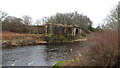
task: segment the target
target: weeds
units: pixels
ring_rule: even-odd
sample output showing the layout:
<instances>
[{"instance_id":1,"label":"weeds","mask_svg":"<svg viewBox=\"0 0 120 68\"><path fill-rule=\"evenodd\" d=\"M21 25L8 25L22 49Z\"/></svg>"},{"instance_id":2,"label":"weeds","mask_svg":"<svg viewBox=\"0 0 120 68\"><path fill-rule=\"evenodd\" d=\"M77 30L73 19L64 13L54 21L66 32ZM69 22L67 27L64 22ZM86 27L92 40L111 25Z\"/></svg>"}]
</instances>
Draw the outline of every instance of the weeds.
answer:
<instances>
[{"instance_id":1,"label":"weeds","mask_svg":"<svg viewBox=\"0 0 120 68\"><path fill-rule=\"evenodd\" d=\"M75 66L114 66L116 63L118 55L118 32L117 30L111 31L113 30L104 30L104 31L97 33L92 34L87 37L88 41L84 43L88 43L84 45L86 45L87 46L81 49L83 50L77 50L78 53L81 53L81 56L77 55L79 56L77 56L79 59L74 58L75 62L73 64L72 60L70 63L69 61L69 65L67 62L67 66L72 66L70 65ZM66 66L65 63L64 66Z\"/></svg>"},{"instance_id":2,"label":"weeds","mask_svg":"<svg viewBox=\"0 0 120 68\"><path fill-rule=\"evenodd\" d=\"M66 42L74 40L74 37L71 35L49 35L44 38L45 41L50 43L59 42Z\"/></svg>"}]
</instances>

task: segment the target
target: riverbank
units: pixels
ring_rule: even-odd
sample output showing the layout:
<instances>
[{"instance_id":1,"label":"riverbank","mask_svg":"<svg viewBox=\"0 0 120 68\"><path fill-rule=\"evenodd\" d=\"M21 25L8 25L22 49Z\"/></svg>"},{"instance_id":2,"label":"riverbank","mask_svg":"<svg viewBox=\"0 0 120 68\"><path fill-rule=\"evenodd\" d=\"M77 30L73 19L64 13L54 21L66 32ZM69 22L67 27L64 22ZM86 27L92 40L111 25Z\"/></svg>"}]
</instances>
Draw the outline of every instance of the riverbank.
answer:
<instances>
[{"instance_id":1,"label":"riverbank","mask_svg":"<svg viewBox=\"0 0 120 68\"><path fill-rule=\"evenodd\" d=\"M110 67L114 66L119 65L119 63L118 56L119 58L118 51L118 33L115 29L114 31L112 30L103 30L105 31L95 33L88 36L87 38L88 40L84 43L86 44L81 44L86 47L76 49L75 54L69 55L73 58L71 60L70 58L67 62L65 59L64 63L62 60L62 63L58 62L54 65L54 67L59 66L59 68L65 68L62 66L104 66L102 67L107 66L112 66ZM76 54L78 56L73 56Z\"/></svg>"},{"instance_id":2,"label":"riverbank","mask_svg":"<svg viewBox=\"0 0 120 68\"><path fill-rule=\"evenodd\" d=\"M46 43L44 42L43 42L44 34L23 34L11 32L3 32L2 35L2 46L3 48L10 47L21 46L30 45L34 45L39 43L43 44L41 43Z\"/></svg>"},{"instance_id":3,"label":"riverbank","mask_svg":"<svg viewBox=\"0 0 120 68\"><path fill-rule=\"evenodd\" d=\"M3 48L7 48L21 46L30 46L34 45L32 46L37 45L45 45L58 44L63 44L64 43L65 44L78 42L82 42L88 40L86 38L73 40L71 41L63 42L59 42L49 43L45 41L44 40L44 34L22 34L10 32L3 32L2 35L2 46Z\"/></svg>"}]
</instances>

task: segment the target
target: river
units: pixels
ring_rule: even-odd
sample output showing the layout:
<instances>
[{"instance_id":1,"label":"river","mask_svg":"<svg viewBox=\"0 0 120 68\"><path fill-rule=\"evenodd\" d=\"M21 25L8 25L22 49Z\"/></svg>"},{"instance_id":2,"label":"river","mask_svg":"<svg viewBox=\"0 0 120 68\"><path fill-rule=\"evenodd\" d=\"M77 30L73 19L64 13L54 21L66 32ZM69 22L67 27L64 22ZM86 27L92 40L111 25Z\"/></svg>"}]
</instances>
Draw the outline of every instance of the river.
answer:
<instances>
[{"instance_id":1,"label":"river","mask_svg":"<svg viewBox=\"0 0 120 68\"><path fill-rule=\"evenodd\" d=\"M77 48L81 46L81 44L80 43L76 43L74 44L61 44L47 45L43 45L27 46L21 47L7 48L2 50L2 65L5 66L51 66L57 62L58 61L71 59L70 58L69 56L72 54L71 50L75 50Z\"/></svg>"}]
</instances>

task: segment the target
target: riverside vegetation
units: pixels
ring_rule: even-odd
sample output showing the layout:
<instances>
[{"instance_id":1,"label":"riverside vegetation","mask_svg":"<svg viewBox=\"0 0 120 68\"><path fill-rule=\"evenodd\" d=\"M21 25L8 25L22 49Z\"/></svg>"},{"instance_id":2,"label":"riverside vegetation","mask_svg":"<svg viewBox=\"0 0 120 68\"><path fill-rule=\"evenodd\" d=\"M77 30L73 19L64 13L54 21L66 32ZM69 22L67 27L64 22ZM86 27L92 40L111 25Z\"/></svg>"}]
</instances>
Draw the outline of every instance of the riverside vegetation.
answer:
<instances>
[{"instance_id":1,"label":"riverside vegetation","mask_svg":"<svg viewBox=\"0 0 120 68\"><path fill-rule=\"evenodd\" d=\"M87 47L79 48L82 50L78 50L74 51L78 54L75 58L74 56L73 59L64 61L61 62L63 63L59 62L58 63L54 65L54 67L58 66L62 66L59 68L64 68L66 66L114 66L119 63L118 60L119 55L118 52L118 33L117 31L105 30L104 31L93 34L87 37L88 40L83 45ZM73 56L72 54L71 56Z\"/></svg>"},{"instance_id":2,"label":"riverside vegetation","mask_svg":"<svg viewBox=\"0 0 120 68\"><path fill-rule=\"evenodd\" d=\"M117 67L119 68L120 61L119 58L120 56L119 51L119 47L118 47L120 43L119 41L120 33L119 35L120 29L120 19L119 21L120 15L120 3L118 3L118 5L113 9L112 9L110 14L105 21L106 22L108 22L104 25L102 25L102 30L97 32L92 33L94 34L87 35L87 41L82 45L86 47L81 48L78 48L78 50L74 51L77 55L78 56L74 56L74 54L70 55L73 56L72 59L63 61L57 63L52 67L57 68L67 68L69 66L74 66L72 67L77 66L100 66L104 68L108 66L111 67Z\"/></svg>"},{"instance_id":3,"label":"riverside vegetation","mask_svg":"<svg viewBox=\"0 0 120 68\"><path fill-rule=\"evenodd\" d=\"M87 41L82 45L85 47L81 48L81 47L73 51L76 54L71 54L72 59L63 61L56 62L58 63L53 66L54 68L59 67L63 68L67 66L116 66L120 64L119 56L120 58L118 46L119 44L119 40L120 34L117 32L120 32L120 26L117 24L120 24L120 4L118 4L111 12L110 14L105 20L106 23L97 27L97 28L92 27L92 22L87 16L80 14L76 13L78 12L68 13L58 13L55 15L50 17L46 17L42 19L44 20L42 26L46 27L45 26L46 23L50 22L54 24L58 24L69 25L77 25L83 29L84 29L85 33L83 36L86 36ZM55 42L53 43L60 42L66 42L71 41L76 39L72 36L68 34L69 35L54 35L50 34L46 36L45 35L45 30L40 34L41 32L39 31L43 29L42 28L40 29L36 28L35 26L31 25L32 21L32 18L29 16L23 16L23 19L15 17L9 16L7 16L7 13L3 12L0 11L1 16L3 16L4 17L0 17L0 23L1 21L3 26L2 29L4 31L18 33L21 35L24 34L24 35L28 34L27 35L27 36L13 37L12 38L10 41L12 40L13 44L16 45L16 42L14 42L14 38L20 41L22 39L21 45L24 41L25 42L24 46L25 45L30 42L30 44L33 44L35 42L41 43L41 41L46 41L42 43L44 43L49 42L47 43ZM5 35L3 31L3 40L2 42L4 43L3 41L6 41L7 40L4 40L6 36ZM12 43L9 44L8 42L7 46L8 46ZM38 23L40 23L38 19L37 22ZM32 35L30 36L29 37L28 35ZM34 36L37 35L37 37ZM31 43L32 41L33 43ZM8 39L8 36L7 37ZM74 56L75 55L77 56Z\"/></svg>"}]
</instances>

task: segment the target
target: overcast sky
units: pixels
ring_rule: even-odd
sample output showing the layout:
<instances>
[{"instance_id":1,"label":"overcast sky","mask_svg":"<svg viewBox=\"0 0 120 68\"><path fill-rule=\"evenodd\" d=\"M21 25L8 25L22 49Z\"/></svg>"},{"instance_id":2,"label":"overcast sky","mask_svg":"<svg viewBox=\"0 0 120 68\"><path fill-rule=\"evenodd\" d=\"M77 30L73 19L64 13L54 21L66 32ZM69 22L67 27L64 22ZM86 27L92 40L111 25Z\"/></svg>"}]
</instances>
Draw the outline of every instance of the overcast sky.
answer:
<instances>
[{"instance_id":1,"label":"overcast sky","mask_svg":"<svg viewBox=\"0 0 120 68\"><path fill-rule=\"evenodd\" d=\"M107 15L108 15L110 10L117 4L119 0L0 0L0 10L7 12L10 16L14 16L22 18L21 17L24 15L28 15L32 17L35 22L36 19L40 19L46 16L46 17L48 16L55 15L57 12L62 13L72 12L76 11L81 14L87 15L93 22L93 26L96 26L104 21L102 20L105 19Z\"/></svg>"}]
</instances>

